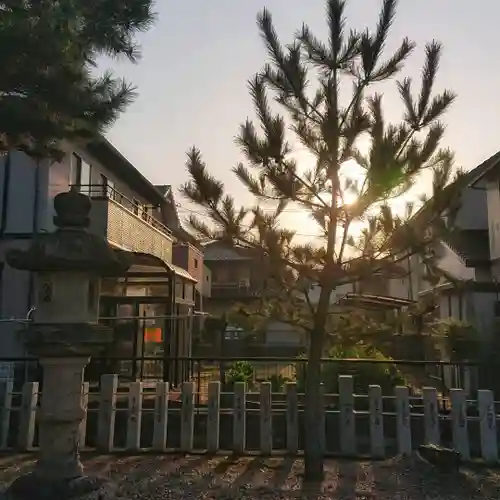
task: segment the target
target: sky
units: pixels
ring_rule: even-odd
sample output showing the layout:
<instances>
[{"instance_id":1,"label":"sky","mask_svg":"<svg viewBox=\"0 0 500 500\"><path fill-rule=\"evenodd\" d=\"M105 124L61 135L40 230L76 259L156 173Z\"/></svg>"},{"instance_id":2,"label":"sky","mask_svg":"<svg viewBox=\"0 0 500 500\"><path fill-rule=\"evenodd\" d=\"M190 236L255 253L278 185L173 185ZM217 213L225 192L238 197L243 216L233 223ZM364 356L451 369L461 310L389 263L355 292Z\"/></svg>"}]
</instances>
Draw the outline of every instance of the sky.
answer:
<instances>
[{"instance_id":1,"label":"sky","mask_svg":"<svg viewBox=\"0 0 500 500\"><path fill-rule=\"evenodd\" d=\"M138 87L139 97L108 131L107 136L120 151L155 184L171 184L176 188L186 181L185 153L193 144L200 148L210 171L224 182L227 190L239 200L249 201L246 191L230 171L231 167L243 159L234 141L240 123L254 114L246 83L266 63L266 55L255 24L256 14L265 6L271 11L281 42L290 42L295 31L306 21L320 39L326 36L324 0L185 0L157 0L158 21L150 31L139 36L143 57L136 66L126 61L111 62L112 69ZM500 16L500 2L496 0L400 0L397 17L387 44L388 53L406 35L418 44L400 76L411 76L418 82L425 42L436 38L444 44L444 50L436 90L450 88L459 95L445 120L447 127L445 144L455 150L457 164L469 170L500 149L500 59L498 55L498 20ZM347 9L348 27L360 29L375 26L380 4L380 0L349 0ZM402 109L392 83L379 89L384 93L384 109L389 119L398 120ZM312 224L307 218L295 213L287 216L296 229L306 235ZM181 195L176 194L177 202L186 205Z\"/></svg>"}]
</instances>

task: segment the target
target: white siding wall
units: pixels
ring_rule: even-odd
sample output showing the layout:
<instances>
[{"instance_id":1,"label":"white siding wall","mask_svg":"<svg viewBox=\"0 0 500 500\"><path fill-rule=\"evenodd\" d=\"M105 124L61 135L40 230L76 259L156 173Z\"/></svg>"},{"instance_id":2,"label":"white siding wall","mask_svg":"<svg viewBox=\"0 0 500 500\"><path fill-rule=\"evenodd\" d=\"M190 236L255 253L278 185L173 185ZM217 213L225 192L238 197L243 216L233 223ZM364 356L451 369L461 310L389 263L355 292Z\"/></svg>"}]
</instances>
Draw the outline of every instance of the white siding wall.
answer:
<instances>
[{"instance_id":1,"label":"white siding wall","mask_svg":"<svg viewBox=\"0 0 500 500\"><path fill-rule=\"evenodd\" d=\"M462 192L461 206L456 217L456 225L462 229L488 229L488 209L487 196L484 190L468 188Z\"/></svg>"},{"instance_id":2,"label":"white siding wall","mask_svg":"<svg viewBox=\"0 0 500 500\"><path fill-rule=\"evenodd\" d=\"M346 284L338 287L332 293L330 299L330 303L333 304L335 303L344 296L348 293L353 293L354 288L352 284ZM321 289L319 285L313 285L313 286L309 293L309 298L313 304L317 304L319 300Z\"/></svg>"},{"instance_id":3,"label":"white siding wall","mask_svg":"<svg viewBox=\"0 0 500 500\"><path fill-rule=\"evenodd\" d=\"M487 195L488 207L489 221L490 251L490 255L492 259L500 258L500 194L498 181L487 184Z\"/></svg>"}]
</instances>

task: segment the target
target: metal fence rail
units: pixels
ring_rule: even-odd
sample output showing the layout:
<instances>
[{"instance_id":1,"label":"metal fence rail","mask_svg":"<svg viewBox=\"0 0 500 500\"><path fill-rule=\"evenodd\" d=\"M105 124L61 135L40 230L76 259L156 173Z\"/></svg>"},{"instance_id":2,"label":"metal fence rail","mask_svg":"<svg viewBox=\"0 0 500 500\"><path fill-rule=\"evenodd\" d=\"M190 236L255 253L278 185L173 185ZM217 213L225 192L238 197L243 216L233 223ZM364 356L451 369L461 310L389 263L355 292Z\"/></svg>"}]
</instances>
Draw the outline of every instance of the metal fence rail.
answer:
<instances>
[{"instance_id":1,"label":"metal fence rail","mask_svg":"<svg viewBox=\"0 0 500 500\"><path fill-rule=\"evenodd\" d=\"M280 390L288 382L296 382L300 390L305 384L307 358L264 357L254 358L230 357L218 357L214 358L153 356L147 357L108 357L93 357L85 370L85 380L93 384L98 384L103 374L117 373L121 383L129 383L138 380L149 381L168 381L172 387L179 387L183 382L190 381L195 384L196 392L200 394L206 393L210 382L218 381L224 384L231 384L237 381L245 381L250 389L262 382L270 381L274 390ZM471 394L479 387L491 390L496 394L500 394L500 386L496 372L491 366L473 362L459 363L440 361L349 359L334 359L324 358L322 362L322 382L328 392L337 392L336 384L339 375L352 375L355 387L365 387L371 383L379 384L385 392L397 385L406 385L415 394L419 394L424 387L434 387L446 398L451 388L464 389L467 394ZM42 382L42 372L36 358L23 357L21 358L0 358L0 380L12 379L16 387L30 381Z\"/></svg>"}]
</instances>

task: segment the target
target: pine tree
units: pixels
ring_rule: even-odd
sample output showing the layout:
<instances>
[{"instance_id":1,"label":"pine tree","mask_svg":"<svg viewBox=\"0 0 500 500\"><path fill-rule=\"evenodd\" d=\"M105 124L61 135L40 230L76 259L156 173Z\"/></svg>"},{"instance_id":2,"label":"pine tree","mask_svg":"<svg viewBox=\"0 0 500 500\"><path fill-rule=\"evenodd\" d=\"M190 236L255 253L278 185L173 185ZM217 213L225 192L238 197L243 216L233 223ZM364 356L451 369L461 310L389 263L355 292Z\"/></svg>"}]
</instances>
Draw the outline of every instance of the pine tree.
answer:
<instances>
[{"instance_id":1,"label":"pine tree","mask_svg":"<svg viewBox=\"0 0 500 500\"><path fill-rule=\"evenodd\" d=\"M55 157L61 155L60 144L63 140L87 139L109 127L132 100L135 94L133 87L107 70L97 77L96 61L100 55L123 56L135 62L140 54L134 39L137 32L148 29L153 24L152 0L99 0L92 2L84 0L0 0L0 59L3 63L0 78L0 153L16 149L38 158Z\"/></svg>"},{"instance_id":2,"label":"pine tree","mask_svg":"<svg viewBox=\"0 0 500 500\"><path fill-rule=\"evenodd\" d=\"M448 89L436 95L433 91L442 50L440 43L433 41L426 45L419 93L414 96L411 78L396 79L416 45L406 37L392 54L385 55L386 41L396 13L397 0L383 0L375 30L346 31L345 0L328 0L325 4L329 38L322 43L305 24L289 45L283 45L278 38L269 11L265 9L258 15L257 24L268 53L268 62L248 84L259 122L258 126L248 119L242 124L236 141L247 161L233 168L234 173L257 201L254 207L237 207L234 198L225 192L223 183L211 176L197 147L188 152L187 167L190 179L180 191L207 213L209 224L193 215L189 223L202 236L260 250L272 269L272 282L277 286L267 286L263 304L264 313L302 326L309 334L306 394L305 478L311 482L323 476L323 459L318 426L322 404L319 397L321 362L327 334L335 341L335 334L329 314L332 291L346 283L359 282L377 273L389 276L403 259L416 252L425 254L445 226L441 215L454 199L456 182L444 190L452 176L453 154L440 146L445 129L440 120L456 97ZM426 168L433 171L433 195L415 216L410 204L406 214L396 215L389 201L409 191ZM295 231L281 227L280 217L290 205L307 211L319 228L320 243L296 244ZM391 82L396 86L405 108L400 123L390 123L384 119L382 95L373 90ZM340 170L348 160L354 160L365 170L362 185L342 180ZM293 153L299 148L306 148L314 160L312 169L302 166ZM321 290L318 304L312 304L307 295L310 283L320 284ZM357 201L350 204L344 202L345 190L356 191ZM353 85L350 97L344 104L345 83ZM265 202L275 204L271 212L261 208ZM364 224L361 232L353 230L353 222ZM368 146L363 152L360 139L368 139ZM275 107L280 108L286 116L274 112ZM277 106L268 101L271 94Z\"/></svg>"}]
</instances>

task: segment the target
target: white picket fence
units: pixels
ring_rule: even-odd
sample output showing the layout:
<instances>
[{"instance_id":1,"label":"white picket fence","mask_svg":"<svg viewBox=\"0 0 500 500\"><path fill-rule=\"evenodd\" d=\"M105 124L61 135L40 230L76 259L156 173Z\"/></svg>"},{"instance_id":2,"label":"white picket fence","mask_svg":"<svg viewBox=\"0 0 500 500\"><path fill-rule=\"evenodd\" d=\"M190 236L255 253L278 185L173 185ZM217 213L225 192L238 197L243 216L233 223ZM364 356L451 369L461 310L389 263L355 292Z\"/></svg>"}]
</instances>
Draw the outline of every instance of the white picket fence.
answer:
<instances>
[{"instance_id":1,"label":"white picket fence","mask_svg":"<svg viewBox=\"0 0 500 500\"><path fill-rule=\"evenodd\" d=\"M83 404L87 409L89 398L98 398L96 443L98 449L104 452L118 451L114 446L115 416L121 409L117 407L117 398L127 398L126 450L132 452L141 451L141 421L145 411L154 411L153 437L149 449L159 452L172 451L167 445L167 431L171 414L180 411L180 446L177 451L187 452L202 451L194 448L195 416L202 415L206 420L205 450L209 452L226 451L246 452L247 413L256 412L260 421L260 452L265 455L278 451L294 454L299 453L299 410L300 396L295 383L286 383L285 394L272 394L270 382L261 383L259 395L247 392L245 383L235 383L231 410L221 409L221 387L219 382L209 382L206 404L197 406L195 402L194 383L184 382L180 396L180 407L172 408L169 402L180 394L170 392L168 382L155 382L154 387L154 409L143 409L145 391L143 382L130 383L126 394L118 393L118 379L116 375L103 375L100 393L89 392L89 386L85 382ZM477 407L477 416L468 416L468 407L471 403L462 389L451 390L451 413L444 416L439 414L437 389L431 387L423 389L421 398L422 406L420 413L411 412L413 401L407 387L396 387L392 396L382 395L381 386L371 385L366 395L354 395L352 376L339 376L339 395L323 395L325 400L336 399L337 405L326 406L320 422L325 452L328 432L336 432L340 441L340 452L354 457L358 452L356 426L358 416L364 414L369 421L369 445L371 457L381 458L386 455L387 439L384 433L384 419L395 418L397 453L410 454L416 443L412 439L411 419L423 418L424 440L427 444L440 444L443 419L450 419L453 446L465 460L469 459L471 447L468 423L474 420L479 422L480 448L482 458L489 463L498 463L498 453L495 402L491 390L480 390L472 406ZM7 382L3 391L3 403L0 408L0 449L8 449L8 436L13 413L18 412L15 449L23 450L33 449L39 395L37 383L28 383L23 386L20 405L13 407L12 382ZM286 450L273 450L273 419L277 413L284 414L286 425ZM220 450L221 414L232 413L232 450ZM338 414L338 429L328 429L325 417L329 412ZM368 398L367 411L355 411L355 398ZM87 418L81 424L80 443L86 446ZM395 411L390 413L383 410L383 401L390 398L393 402ZM249 409L247 403L250 399L258 401L258 409ZM277 399L284 402L279 409L275 403Z\"/></svg>"}]
</instances>

